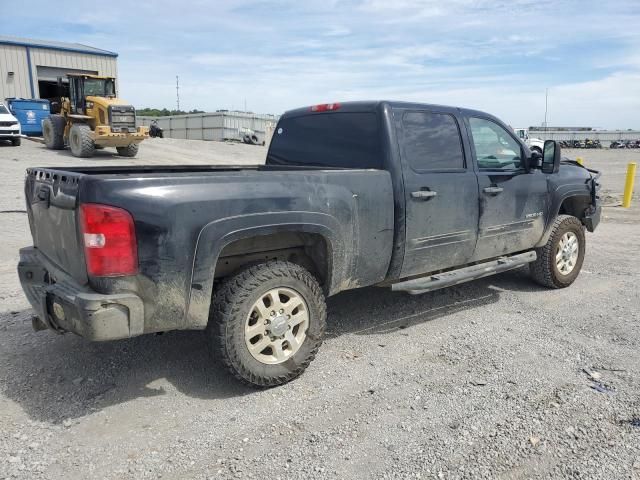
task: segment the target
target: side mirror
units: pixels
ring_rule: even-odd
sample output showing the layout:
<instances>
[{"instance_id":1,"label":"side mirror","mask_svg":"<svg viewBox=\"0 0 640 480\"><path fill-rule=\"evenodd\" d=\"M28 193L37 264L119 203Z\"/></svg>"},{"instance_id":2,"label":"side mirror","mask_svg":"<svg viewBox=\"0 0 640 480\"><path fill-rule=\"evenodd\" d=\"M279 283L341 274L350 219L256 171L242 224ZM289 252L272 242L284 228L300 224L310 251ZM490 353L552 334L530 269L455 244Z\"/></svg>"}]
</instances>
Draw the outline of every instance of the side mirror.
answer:
<instances>
[{"instance_id":1,"label":"side mirror","mask_svg":"<svg viewBox=\"0 0 640 480\"><path fill-rule=\"evenodd\" d=\"M561 148L556 141L550 140L545 140L544 145L542 159L542 165L541 169L543 173L553 174L558 172L559 170L561 158Z\"/></svg>"}]
</instances>

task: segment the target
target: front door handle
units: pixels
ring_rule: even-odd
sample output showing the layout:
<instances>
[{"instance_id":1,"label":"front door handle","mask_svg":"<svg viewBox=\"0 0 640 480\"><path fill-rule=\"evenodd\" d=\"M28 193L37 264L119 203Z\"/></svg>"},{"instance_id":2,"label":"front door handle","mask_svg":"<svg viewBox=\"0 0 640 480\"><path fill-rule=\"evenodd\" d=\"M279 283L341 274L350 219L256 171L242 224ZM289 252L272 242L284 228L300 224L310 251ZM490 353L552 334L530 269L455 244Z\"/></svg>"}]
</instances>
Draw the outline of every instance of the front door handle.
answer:
<instances>
[{"instance_id":1,"label":"front door handle","mask_svg":"<svg viewBox=\"0 0 640 480\"><path fill-rule=\"evenodd\" d=\"M493 186L489 186L491 187L485 187L483 190L485 193L494 195L503 192L504 189L501 187Z\"/></svg>"},{"instance_id":2,"label":"front door handle","mask_svg":"<svg viewBox=\"0 0 640 480\"><path fill-rule=\"evenodd\" d=\"M427 200L437 196L437 192L428 190L419 190L421 191L417 191L411 192L411 196L416 199L422 199Z\"/></svg>"}]
</instances>

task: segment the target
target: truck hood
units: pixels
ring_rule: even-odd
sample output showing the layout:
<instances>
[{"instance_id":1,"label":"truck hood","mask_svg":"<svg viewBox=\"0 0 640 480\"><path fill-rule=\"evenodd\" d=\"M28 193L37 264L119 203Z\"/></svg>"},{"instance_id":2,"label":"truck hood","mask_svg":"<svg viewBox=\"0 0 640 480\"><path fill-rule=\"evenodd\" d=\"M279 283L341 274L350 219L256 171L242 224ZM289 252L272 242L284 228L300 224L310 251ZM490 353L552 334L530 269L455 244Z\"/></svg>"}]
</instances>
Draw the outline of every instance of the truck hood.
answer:
<instances>
[{"instance_id":1,"label":"truck hood","mask_svg":"<svg viewBox=\"0 0 640 480\"><path fill-rule=\"evenodd\" d=\"M0 121L3 122L13 121L17 122L17 119L11 114L0 114Z\"/></svg>"}]
</instances>

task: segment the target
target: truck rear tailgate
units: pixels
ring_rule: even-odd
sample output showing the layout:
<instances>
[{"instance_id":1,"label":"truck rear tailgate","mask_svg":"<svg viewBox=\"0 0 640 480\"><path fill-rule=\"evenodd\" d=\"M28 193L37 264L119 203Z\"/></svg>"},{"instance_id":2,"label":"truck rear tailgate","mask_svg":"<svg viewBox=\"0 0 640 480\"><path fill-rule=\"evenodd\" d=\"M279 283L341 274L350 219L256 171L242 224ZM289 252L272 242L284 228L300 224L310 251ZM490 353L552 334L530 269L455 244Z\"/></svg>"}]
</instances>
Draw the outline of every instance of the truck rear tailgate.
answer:
<instances>
[{"instance_id":1,"label":"truck rear tailgate","mask_svg":"<svg viewBox=\"0 0 640 480\"><path fill-rule=\"evenodd\" d=\"M80 243L77 226L77 201L79 181L82 174L61 170L42 168L33 168L27 170L25 185L26 205L34 246L52 262L70 275L80 284L85 284L87 280L86 268L83 253L83 249Z\"/></svg>"}]
</instances>

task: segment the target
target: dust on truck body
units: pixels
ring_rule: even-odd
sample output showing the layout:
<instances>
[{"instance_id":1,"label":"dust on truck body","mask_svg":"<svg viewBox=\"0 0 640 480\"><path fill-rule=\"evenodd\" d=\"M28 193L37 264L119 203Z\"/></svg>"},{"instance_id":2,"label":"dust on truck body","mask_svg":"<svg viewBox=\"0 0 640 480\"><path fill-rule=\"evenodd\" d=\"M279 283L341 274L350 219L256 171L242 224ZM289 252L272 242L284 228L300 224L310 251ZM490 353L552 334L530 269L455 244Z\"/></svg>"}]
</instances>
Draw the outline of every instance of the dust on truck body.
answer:
<instances>
[{"instance_id":1,"label":"dust on truck body","mask_svg":"<svg viewBox=\"0 0 640 480\"><path fill-rule=\"evenodd\" d=\"M78 334L93 341L126 338L146 333L182 329L205 330L216 360L240 380L259 386L275 386L291 380L304 372L322 343L326 317L325 298L344 290L374 285L417 294L527 265L535 282L550 288L567 288L578 276L585 254L586 231L594 231L600 220L597 173L571 161L561 161L559 144L547 140L542 153L532 152L503 121L483 112L435 105L380 101L317 105L287 112L279 119L264 165L88 167L71 169L32 168L27 171L25 190L33 246L21 250L18 269L22 286L36 313L34 327Z\"/></svg>"}]
</instances>

